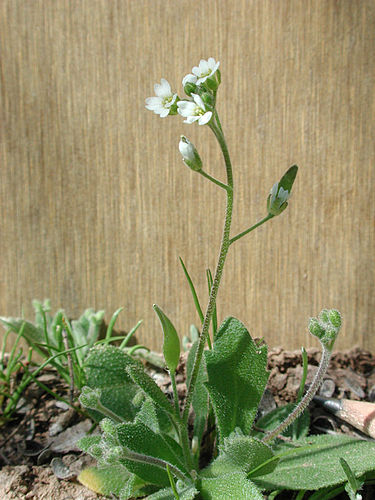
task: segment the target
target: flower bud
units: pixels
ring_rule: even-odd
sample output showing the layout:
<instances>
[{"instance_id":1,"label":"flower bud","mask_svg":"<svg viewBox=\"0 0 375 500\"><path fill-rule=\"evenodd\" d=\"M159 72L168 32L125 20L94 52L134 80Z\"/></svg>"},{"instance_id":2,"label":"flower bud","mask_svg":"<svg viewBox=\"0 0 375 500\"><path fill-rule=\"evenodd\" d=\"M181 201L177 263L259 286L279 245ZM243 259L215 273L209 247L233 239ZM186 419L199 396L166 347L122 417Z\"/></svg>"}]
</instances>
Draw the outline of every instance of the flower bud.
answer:
<instances>
[{"instance_id":1,"label":"flower bud","mask_svg":"<svg viewBox=\"0 0 375 500\"><path fill-rule=\"evenodd\" d=\"M267 209L269 214L276 216L282 213L286 209L288 205L287 201L290 197L290 193L281 186L279 186L279 183L275 183L271 190L269 195L267 199Z\"/></svg>"},{"instance_id":2,"label":"flower bud","mask_svg":"<svg viewBox=\"0 0 375 500\"><path fill-rule=\"evenodd\" d=\"M181 136L179 144L179 149L181 154L183 158L184 163L191 169L195 171L199 171L202 170L202 162L200 157L195 147L185 136Z\"/></svg>"},{"instance_id":3,"label":"flower bud","mask_svg":"<svg viewBox=\"0 0 375 500\"><path fill-rule=\"evenodd\" d=\"M82 406L88 408L92 409L96 409L99 407L100 403L100 399L101 393L100 389L93 389L85 385L82 389L81 395L79 396L79 400Z\"/></svg>"},{"instance_id":4,"label":"flower bud","mask_svg":"<svg viewBox=\"0 0 375 500\"><path fill-rule=\"evenodd\" d=\"M268 213L274 216L278 215L287 208L288 204L288 199L290 198L292 187L296 177L298 169L297 165L292 165L282 177L279 182L274 184L267 199L267 207Z\"/></svg>"},{"instance_id":5,"label":"flower bud","mask_svg":"<svg viewBox=\"0 0 375 500\"><path fill-rule=\"evenodd\" d=\"M208 88L213 91L216 91L219 85L219 83L215 77L215 75L213 75L213 76L207 79L205 83Z\"/></svg>"},{"instance_id":6,"label":"flower bud","mask_svg":"<svg viewBox=\"0 0 375 500\"><path fill-rule=\"evenodd\" d=\"M197 85L191 82L187 82L184 87L184 91L186 95L191 96L192 93L197 93Z\"/></svg>"},{"instance_id":7,"label":"flower bud","mask_svg":"<svg viewBox=\"0 0 375 500\"><path fill-rule=\"evenodd\" d=\"M197 85L196 84L197 80L196 76L192 74L188 74L183 78L182 83L186 95L191 96L192 93L197 93L198 89Z\"/></svg>"},{"instance_id":8,"label":"flower bud","mask_svg":"<svg viewBox=\"0 0 375 500\"><path fill-rule=\"evenodd\" d=\"M201 98L205 104L206 105L211 108L214 106L215 102L214 96L210 93L208 92L204 92L201 94Z\"/></svg>"},{"instance_id":9,"label":"flower bud","mask_svg":"<svg viewBox=\"0 0 375 500\"><path fill-rule=\"evenodd\" d=\"M103 455L103 449L101 445L99 444L94 444L89 447L88 452L90 455L97 459L101 458Z\"/></svg>"},{"instance_id":10,"label":"flower bud","mask_svg":"<svg viewBox=\"0 0 375 500\"><path fill-rule=\"evenodd\" d=\"M325 333L325 329L324 328L316 318L310 318L310 320L308 328L310 332L313 336L315 336L320 339L322 339Z\"/></svg>"},{"instance_id":11,"label":"flower bud","mask_svg":"<svg viewBox=\"0 0 375 500\"><path fill-rule=\"evenodd\" d=\"M114 422L109 418L105 418L100 421L100 427L104 434L107 434L111 436L115 436L116 434L116 426Z\"/></svg>"},{"instance_id":12,"label":"flower bud","mask_svg":"<svg viewBox=\"0 0 375 500\"><path fill-rule=\"evenodd\" d=\"M326 349L331 350L339 332L341 325L341 316L338 310L333 309L329 310L324 308L319 315L319 318L311 318L309 324L309 329L310 333L318 338L322 344Z\"/></svg>"}]
</instances>

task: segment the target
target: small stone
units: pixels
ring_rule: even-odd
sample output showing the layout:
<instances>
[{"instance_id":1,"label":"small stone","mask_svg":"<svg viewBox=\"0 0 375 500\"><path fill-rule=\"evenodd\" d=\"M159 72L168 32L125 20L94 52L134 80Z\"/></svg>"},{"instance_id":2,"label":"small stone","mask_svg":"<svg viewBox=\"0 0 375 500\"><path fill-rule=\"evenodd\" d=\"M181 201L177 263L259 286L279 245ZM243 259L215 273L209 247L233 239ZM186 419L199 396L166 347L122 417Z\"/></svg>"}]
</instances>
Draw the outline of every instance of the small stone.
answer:
<instances>
[{"instance_id":1,"label":"small stone","mask_svg":"<svg viewBox=\"0 0 375 500\"><path fill-rule=\"evenodd\" d=\"M324 397L332 397L335 391L335 384L333 380L329 378L328 378L323 381L318 394Z\"/></svg>"}]
</instances>

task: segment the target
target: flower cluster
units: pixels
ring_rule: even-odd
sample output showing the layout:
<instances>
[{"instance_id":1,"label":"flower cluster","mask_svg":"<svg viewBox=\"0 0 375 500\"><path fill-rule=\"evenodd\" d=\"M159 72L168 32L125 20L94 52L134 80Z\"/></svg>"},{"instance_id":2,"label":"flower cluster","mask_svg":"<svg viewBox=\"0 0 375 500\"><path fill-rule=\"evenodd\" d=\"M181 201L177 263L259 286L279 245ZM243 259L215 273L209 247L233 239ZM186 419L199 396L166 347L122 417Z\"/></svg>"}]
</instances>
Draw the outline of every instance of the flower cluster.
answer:
<instances>
[{"instance_id":1,"label":"flower cluster","mask_svg":"<svg viewBox=\"0 0 375 500\"><path fill-rule=\"evenodd\" d=\"M180 99L177 94L172 92L171 87L167 80L161 78L161 83L154 86L155 97L150 97L146 99L146 108L163 118L169 115L178 114L185 118L184 123L190 123L198 122L199 125L204 125L209 123L212 117L215 104L217 89L220 83L219 63L212 57L207 60L201 60L198 66L192 67L192 73L187 74L183 79L182 84L188 99Z\"/></svg>"}]
</instances>

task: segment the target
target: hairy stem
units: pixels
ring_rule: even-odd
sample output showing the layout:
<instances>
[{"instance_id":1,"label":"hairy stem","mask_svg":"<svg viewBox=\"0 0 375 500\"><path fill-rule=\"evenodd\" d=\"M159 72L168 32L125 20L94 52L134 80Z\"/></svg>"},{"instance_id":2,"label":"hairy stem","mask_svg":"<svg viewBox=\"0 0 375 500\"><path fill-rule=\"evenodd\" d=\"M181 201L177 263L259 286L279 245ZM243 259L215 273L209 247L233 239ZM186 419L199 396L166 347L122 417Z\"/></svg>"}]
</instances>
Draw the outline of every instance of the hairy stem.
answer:
<instances>
[{"instance_id":1,"label":"hairy stem","mask_svg":"<svg viewBox=\"0 0 375 500\"><path fill-rule=\"evenodd\" d=\"M228 149L221 128L217 113L214 114L217 119L217 126L213 121L210 125L211 130L213 131L220 145L224 158L226 168L228 189L226 189L227 197L227 201L225 219L220 251L214 278L203 324L198 346L195 357L190 381L185 402L182 419L185 423L187 422L192 396L194 391L199 369L203 354L204 347L206 343L209 332L209 326L216 303L217 295L230 242L229 238L233 207L233 181L232 168Z\"/></svg>"},{"instance_id":2,"label":"hairy stem","mask_svg":"<svg viewBox=\"0 0 375 500\"><path fill-rule=\"evenodd\" d=\"M267 216L263 218L263 219L246 230L240 233L234 237L230 239L229 243L230 245L235 241L239 239L252 231L267 221L274 217L274 216L275 215L269 214Z\"/></svg>"},{"instance_id":3,"label":"hairy stem","mask_svg":"<svg viewBox=\"0 0 375 500\"><path fill-rule=\"evenodd\" d=\"M324 375L328 367L332 351L327 349L323 345L323 351L321 360L317 371L312 383L307 392L300 402L295 408L281 424L272 431L269 432L262 440L262 442L266 443L271 441L284 431L292 422L300 416L309 404L314 396L320 385L323 380Z\"/></svg>"},{"instance_id":4,"label":"hairy stem","mask_svg":"<svg viewBox=\"0 0 375 500\"><path fill-rule=\"evenodd\" d=\"M127 450L126 454L124 458L132 461L149 464L154 465L166 471L168 465L170 470L176 477L184 482L186 482L188 479L178 468L167 462L161 459Z\"/></svg>"}]
</instances>

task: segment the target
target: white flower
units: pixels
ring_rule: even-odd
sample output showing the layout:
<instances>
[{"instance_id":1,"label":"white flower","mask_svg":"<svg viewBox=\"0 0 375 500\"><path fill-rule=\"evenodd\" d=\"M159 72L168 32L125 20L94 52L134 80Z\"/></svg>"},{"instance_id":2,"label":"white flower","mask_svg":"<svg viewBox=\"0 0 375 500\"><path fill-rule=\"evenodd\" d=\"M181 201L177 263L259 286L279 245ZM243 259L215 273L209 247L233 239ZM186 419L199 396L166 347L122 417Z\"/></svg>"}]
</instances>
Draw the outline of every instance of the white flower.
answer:
<instances>
[{"instance_id":1,"label":"white flower","mask_svg":"<svg viewBox=\"0 0 375 500\"><path fill-rule=\"evenodd\" d=\"M177 103L178 109L178 113L182 116L188 118L183 122L190 124L198 120L199 125L203 125L207 124L210 120L212 116L212 111L207 111L203 101L199 95L192 93L193 101L180 101Z\"/></svg>"},{"instance_id":2,"label":"white flower","mask_svg":"<svg viewBox=\"0 0 375 500\"><path fill-rule=\"evenodd\" d=\"M203 83L216 72L221 62L216 62L214 58L210 57L207 61L202 59L199 64L200 65L192 68L192 73L185 76L183 80L183 86L188 82L197 83L195 84L199 85ZM193 80L195 77L195 81Z\"/></svg>"},{"instance_id":3,"label":"white flower","mask_svg":"<svg viewBox=\"0 0 375 500\"><path fill-rule=\"evenodd\" d=\"M154 91L157 97L150 97L146 99L146 108L152 111L157 114L162 118L166 117L170 113L171 107L176 101L178 95L172 93L170 85L166 79L162 78L160 84L154 84Z\"/></svg>"}]
</instances>

